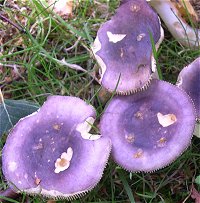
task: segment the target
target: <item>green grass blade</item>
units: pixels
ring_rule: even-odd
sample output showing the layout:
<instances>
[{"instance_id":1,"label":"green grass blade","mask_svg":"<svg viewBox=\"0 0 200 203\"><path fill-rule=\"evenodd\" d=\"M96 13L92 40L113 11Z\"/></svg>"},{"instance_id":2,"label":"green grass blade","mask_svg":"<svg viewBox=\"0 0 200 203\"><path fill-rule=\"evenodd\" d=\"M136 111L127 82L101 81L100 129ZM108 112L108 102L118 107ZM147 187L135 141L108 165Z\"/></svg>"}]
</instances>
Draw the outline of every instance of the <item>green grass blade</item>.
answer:
<instances>
[{"instance_id":1,"label":"green grass blade","mask_svg":"<svg viewBox=\"0 0 200 203\"><path fill-rule=\"evenodd\" d=\"M121 180L128 196L131 203L135 203L135 200L134 199L132 190L128 183L124 174L124 171L120 170L118 170L119 177Z\"/></svg>"},{"instance_id":2,"label":"green grass blade","mask_svg":"<svg viewBox=\"0 0 200 203\"><path fill-rule=\"evenodd\" d=\"M149 32L151 44L152 45L152 49L153 55L155 59L156 63L156 68L158 72L159 79L162 80L163 79L162 72L160 66L158 62L158 56L155 44L153 37L151 32Z\"/></svg>"}]
</instances>

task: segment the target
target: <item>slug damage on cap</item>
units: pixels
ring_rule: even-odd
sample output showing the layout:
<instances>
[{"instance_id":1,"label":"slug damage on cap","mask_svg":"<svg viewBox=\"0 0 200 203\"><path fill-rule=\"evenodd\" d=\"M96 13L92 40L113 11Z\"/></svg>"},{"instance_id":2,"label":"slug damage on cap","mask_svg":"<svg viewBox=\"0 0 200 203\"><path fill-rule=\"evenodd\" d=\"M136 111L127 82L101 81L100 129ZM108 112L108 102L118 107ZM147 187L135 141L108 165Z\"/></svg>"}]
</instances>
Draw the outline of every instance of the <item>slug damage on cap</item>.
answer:
<instances>
[{"instance_id":1,"label":"slug damage on cap","mask_svg":"<svg viewBox=\"0 0 200 203\"><path fill-rule=\"evenodd\" d=\"M126 170L133 172L140 172L138 171L151 172L159 169L168 165L182 154L183 152L190 144L195 124L195 111L191 100L186 93L172 84L154 79L151 83L147 90L128 96L117 96L112 99L102 117L100 123L100 127L102 136L109 137L112 142L112 151L111 153L116 163Z\"/></svg>"},{"instance_id":2,"label":"slug damage on cap","mask_svg":"<svg viewBox=\"0 0 200 203\"><path fill-rule=\"evenodd\" d=\"M115 15L107 22L102 25L99 30L92 48L95 57L100 66L100 82L107 90L111 92L115 91L119 94L123 94L124 95L132 93L145 88L149 84L152 73L156 71L155 62L152 51L151 36L155 43L157 50L163 39L163 33L158 16L148 4L145 0L129 0L124 2L123 2L117 10Z\"/></svg>"},{"instance_id":3,"label":"slug damage on cap","mask_svg":"<svg viewBox=\"0 0 200 203\"><path fill-rule=\"evenodd\" d=\"M100 136L88 135L91 128L89 121L94 121L95 115L95 111L93 107L87 104L82 100L76 97L60 96L51 96L40 109L39 111L19 121L7 138L6 143L3 149L2 162L3 173L11 188L18 192L25 192L29 194L39 194L56 199L60 198L70 200L79 197L95 187L101 178L109 156L111 148L111 143L109 139ZM86 120L89 126L86 125ZM81 128L76 126L83 126Z\"/></svg>"}]
</instances>

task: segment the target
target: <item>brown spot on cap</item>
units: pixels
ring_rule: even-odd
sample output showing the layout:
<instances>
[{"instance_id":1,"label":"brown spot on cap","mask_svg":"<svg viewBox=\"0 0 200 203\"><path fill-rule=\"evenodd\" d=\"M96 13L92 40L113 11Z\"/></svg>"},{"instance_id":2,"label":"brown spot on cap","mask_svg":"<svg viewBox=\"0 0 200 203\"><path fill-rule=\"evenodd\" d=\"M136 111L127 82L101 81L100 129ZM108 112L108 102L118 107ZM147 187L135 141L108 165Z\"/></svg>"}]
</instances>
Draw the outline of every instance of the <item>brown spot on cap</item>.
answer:
<instances>
[{"instance_id":1,"label":"brown spot on cap","mask_svg":"<svg viewBox=\"0 0 200 203\"><path fill-rule=\"evenodd\" d=\"M135 113L134 116L139 119L142 120L143 120L143 114L139 111Z\"/></svg>"},{"instance_id":2,"label":"brown spot on cap","mask_svg":"<svg viewBox=\"0 0 200 203\"><path fill-rule=\"evenodd\" d=\"M137 5L133 4L132 6L131 4L130 10L133 12L138 12L140 9L141 8Z\"/></svg>"},{"instance_id":3,"label":"brown spot on cap","mask_svg":"<svg viewBox=\"0 0 200 203\"><path fill-rule=\"evenodd\" d=\"M128 143L133 143L135 139L135 136L133 134L129 134L125 136L125 140L126 139Z\"/></svg>"},{"instance_id":4,"label":"brown spot on cap","mask_svg":"<svg viewBox=\"0 0 200 203\"><path fill-rule=\"evenodd\" d=\"M164 137L161 137L157 142L157 146L160 147L164 147L167 141L168 140Z\"/></svg>"},{"instance_id":5,"label":"brown spot on cap","mask_svg":"<svg viewBox=\"0 0 200 203\"><path fill-rule=\"evenodd\" d=\"M146 35L145 33L142 33L137 36L137 41L141 41Z\"/></svg>"},{"instance_id":6,"label":"brown spot on cap","mask_svg":"<svg viewBox=\"0 0 200 203\"><path fill-rule=\"evenodd\" d=\"M38 185L40 184L41 180L42 179L36 178L35 180L35 184Z\"/></svg>"},{"instance_id":7,"label":"brown spot on cap","mask_svg":"<svg viewBox=\"0 0 200 203\"><path fill-rule=\"evenodd\" d=\"M134 154L134 158L141 158L143 155L143 150L142 149L138 149L136 153Z\"/></svg>"},{"instance_id":8,"label":"brown spot on cap","mask_svg":"<svg viewBox=\"0 0 200 203\"><path fill-rule=\"evenodd\" d=\"M34 146L33 147L34 150L42 149L43 148L43 144L41 142L36 145Z\"/></svg>"},{"instance_id":9,"label":"brown spot on cap","mask_svg":"<svg viewBox=\"0 0 200 203\"><path fill-rule=\"evenodd\" d=\"M59 163L60 166L63 167L69 163L69 161L63 158L62 158Z\"/></svg>"},{"instance_id":10,"label":"brown spot on cap","mask_svg":"<svg viewBox=\"0 0 200 203\"><path fill-rule=\"evenodd\" d=\"M53 126L53 130L54 129L58 131L62 128L61 127L59 124L54 124Z\"/></svg>"}]
</instances>

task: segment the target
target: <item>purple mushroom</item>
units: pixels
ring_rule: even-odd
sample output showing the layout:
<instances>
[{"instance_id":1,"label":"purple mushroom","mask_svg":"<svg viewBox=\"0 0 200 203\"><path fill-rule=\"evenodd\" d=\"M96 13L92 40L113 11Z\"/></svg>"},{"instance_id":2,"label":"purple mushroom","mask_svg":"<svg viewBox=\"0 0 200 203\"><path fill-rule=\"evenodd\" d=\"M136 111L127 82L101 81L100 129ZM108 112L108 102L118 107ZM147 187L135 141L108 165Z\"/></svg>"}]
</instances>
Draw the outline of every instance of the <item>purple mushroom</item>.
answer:
<instances>
[{"instance_id":1,"label":"purple mushroom","mask_svg":"<svg viewBox=\"0 0 200 203\"><path fill-rule=\"evenodd\" d=\"M99 135L93 135L89 133L95 118L95 112L94 108L78 98L65 96L51 96L40 109L39 111L28 116L19 121L9 135L3 150L2 163L3 173L11 188L18 192L22 191L31 194L40 194L48 197L72 199L79 197L96 186L101 177L109 156L111 148L111 144L110 140Z\"/></svg>"},{"instance_id":2,"label":"purple mushroom","mask_svg":"<svg viewBox=\"0 0 200 203\"><path fill-rule=\"evenodd\" d=\"M200 57L197 58L197 59L190 64L184 68L183 68L178 77L178 79L176 85L181 88L185 90L192 99L194 103L197 115L197 117L200 121Z\"/></svg>"},{"instance_id":3,"label":"purple mushroom","mask_svg":"<svg viewBox=\"0 0 200 203\"><path fill-rule=\"evenodd\" d=\"M125 96L117 96L110 102L101 119L100 126L102 136L106 136L110 138L112 142L112 155L116 163L128 171L136 172L140 171L149 172L162 168L176 159L187 148L190 143L195 124L195 114L192 102L186 93L172 84L154 79L151 83L147 90L139 92L133 95Z\"/></svg>"},{"instance_id":4,"label":"purple mushroom","mask_svg":"<svg viewBox=\"0 0 200 203\"><path fill-rule=\"evenodd\" d=\"M190 64L184 68L183 68L178 77L178 79L176 85L187 92L187 93L191 98L193 100L194 104L196 110L197 122L196 128L194 134L199 137L200 137L200 96L200 57L199 57Z\"/></svg>"},{"instance_id":5,"label":"purple mushroom","mask_svg":"<svg viewBox=\"0 0 200 203\"><path fill-rule=\"evenodd\" d=\"M127 0L122 2L115 15L107 22L102 25L99 30L92 48L94 54L100 66L100 82L109 92L115 91L119 94L129 94L145 88L149 84L152 73L156 72L155 61L152 52L151 36L155 43L157 48L158 48L163 38L163 33L158 16L148 4L145 0Z\"/></svg>"}]
</instances>

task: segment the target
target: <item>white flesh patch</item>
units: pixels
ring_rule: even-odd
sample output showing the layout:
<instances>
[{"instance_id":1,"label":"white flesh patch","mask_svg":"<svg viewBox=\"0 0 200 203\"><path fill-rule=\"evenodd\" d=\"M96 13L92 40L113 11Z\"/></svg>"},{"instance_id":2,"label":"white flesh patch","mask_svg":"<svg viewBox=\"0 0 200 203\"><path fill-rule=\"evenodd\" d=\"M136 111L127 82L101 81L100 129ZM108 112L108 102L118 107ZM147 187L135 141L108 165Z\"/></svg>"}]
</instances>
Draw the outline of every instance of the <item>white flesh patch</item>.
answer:
<instances>
[{"instance_id":1,"label":"white flesh patch","mask_svg":"<svg viewBox=\"0 0 200 203\"><path fill-rule=\"evenodd\" d=\"M100 74L101 78L99 80L100 84L101 82L103 77L105 72L106 72L106 66L103 60L96 54L101 48L101 44L99 40L98 36L97 36L92 46L91 47L92 50L99 65L101 69L101 73Z\"/></svg>"},{"instance_id":2,"label":"white flesh patch","mask_svg":"<svg viewBox=\"0 0 200 203\"><path fill-rule=\"evenodd\" d=\"M82 138L85 139L92 140L96 140L100 138L102 136L100 135L90 134L89 131L90 131L95 120L93 117L88 117L90 118L87 118L85 122L77 125L76 130L81 133Z\"/></svg>"},{"instance_id":3,"label":"white flesh patch","mask_svg":"<svg viewBox=\"0 0 200 203\"><path fill-rule=\"evenodd\" d=\"M107 35L109 39L109 43L110 42L116 43L122 40L126 37L126 34L114 34L108 31L107 30Z\"/></svg>"},{"instance_id":4,"label":"white flesh patch","mask_svg":"<svg viewBox=\"0 0 200 203\"><path fill-rule=\"evenodd\" d=\"M98 36L97 36L94 42L91 47L92 50L95 55L96 53L97 52L101 49L101 44L99 40Z\"/></svg>"},{"instance_id":5,"label":"white flesh patch","mask_svg":"<svg viewBox=\"0 0 200 203\"><path fill-rule=\"evenodd\" d=\"M55 164L55 168L54 172L56 173L60 173L62 171L67 170L65 169L69 168L71 159L72 159L73 153L73 151L71 147L70 146L67 150L67 152L63 152L61 155L61 157L56 160Z\"/></svg>"},{"instance_id":6,"label":"white flesh patch","mask_svg":"<svg viewBox=\"0 0 200 203\"><path fill-rule=\"evenodd\" d=\"M146 36L145 33L142 33L137 36L137 41L140 41Z\"/></svg>"},{"instance_id":7,"label":"white flesh patch","mask_svg":"<svg viewBox=\"0 0 200 203\"><path fill-rule=\"evenodd\" d=\"M135 139L135 138L134 134L127 134L129 135L125 135L125 138L128 143L133 143Z\"/></svg>"},{"instance_id":8,"label":"white flesh patch","mask_svg":"<svg viewBox=\"0 0 200 203\"><path fill-rule=\"evenodd\" d=\"M151 62L151 67L153 74L153 76L152 74L153 78L155 78L159 79L159 75L158 75L156 60L155 60L153 52L152 51ZM157 52L158 50L160 46L160 45L164 39L164 31L162 27L161 26L161 22L159 17L160 27L160 35L161 35L159 40L156 44L155 46L156 50Z\"/></svg>"},{"instance_id":9,"label":"white flesh patch","mask_svg":"<svg viewBox=\"0 0 200 203\"><path fill-rule=\"evenodd\" d=\"M176 84L179 88L182 84L183 82L183 81L182 77L179 76Z\"/></svg>"},{"instance_id":10,"label":"white flesh patch","mask_svg":"<svg viewBox=\"0 0 200 203\"><path fill-rule=\"evenodd\" d=\"M163 114L159 112L160 113L157 113L158 122L161 123L159 124L163 126L161 127L167 127L175 123L177 120L176 116L173 114L169 114L163 115Z\"/></svg>"},{"instance_id":11,"label":"white flesh patch","mask_svg":"<svg viewBox=\"0 0 200 203\"><path fill-rule=\"evenodd\" d=\"M8 165L8 170L12 172L14 172L17 168L17 163L13 161L11 162L9 162Z\"/></svg>"},{"instance_id":12,"label":"white flesh patch","mask_svg":"<svg viewBox=\"0 0 200 203\"><path fill-rule=\"evenodd\" d=\"M164 31L161 25L161 22L159 17L158 17L160 25L160 38L158 42L157 42L155 46L156 50L157 52L161 44L164 39Z\"/></svg>"},{"instance_id":13,"label":"white flesh patch","mask_svg":"<svg viewBox=\"0 0 200 203\"><path fill-rule=\"evenodd\" d=\"M158 75L157 69L156 66L156 61L152 53L151 60L152 58L151 63L151 68L153 73L156 73L153 75ZM159 77L155 77L158 79L159 79Z\"/></svg>"}]
</instances>

